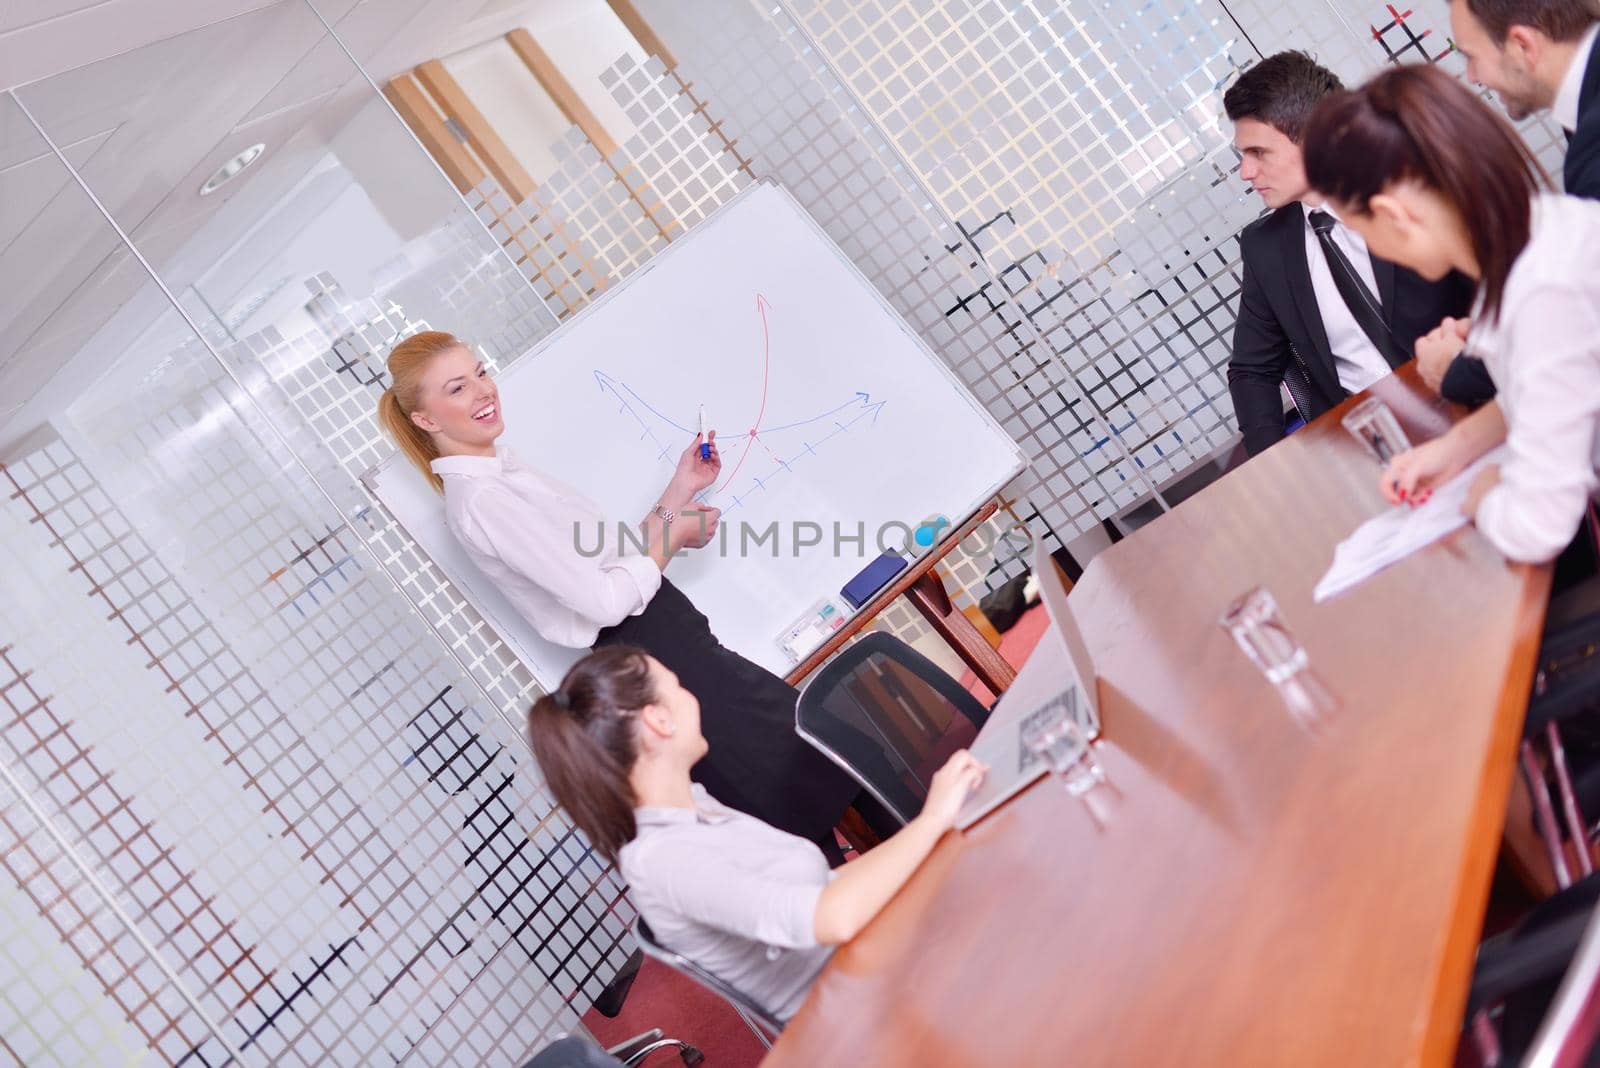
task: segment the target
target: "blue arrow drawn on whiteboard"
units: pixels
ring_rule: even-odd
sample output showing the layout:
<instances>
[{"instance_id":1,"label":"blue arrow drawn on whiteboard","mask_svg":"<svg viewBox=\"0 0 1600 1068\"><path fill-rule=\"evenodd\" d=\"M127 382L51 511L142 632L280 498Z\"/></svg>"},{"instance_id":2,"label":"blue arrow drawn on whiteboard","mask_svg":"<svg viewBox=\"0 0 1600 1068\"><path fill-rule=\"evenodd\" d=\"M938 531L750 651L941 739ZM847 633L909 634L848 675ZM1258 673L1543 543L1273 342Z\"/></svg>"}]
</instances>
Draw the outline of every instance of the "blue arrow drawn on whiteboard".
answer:
<instances>
[{"instance_id":1,"label":"blue arrow drawn on whiteboard","mask_svg":"<svg viewBox=\"0 0 1600 1068\"><path fill-rule=\"evenodd\" d=\"M868 391L855 391L851 399L809 418L761 429L758 435L748 433L717 436L721 450L746 449L759 444L782 471L792 470L790 461L782 458L766 442L775 435L783 435L781 447L795 456L816 455L816 447L864 422L869 426L875 424L887 400L873 401ZM625 382L595 368L593 372L599 390L616 398L620 411L626 411L640 427L640 440L649 440L659 459L672 463L678 448L663 442L662 435L691 435L698 432L698 428L676 420L653 405ZM772 475L762 478L751 475L751 489L763 489ZM742 501L742 497L736 493L727 511Z\"/></svg>"}]
</instances>

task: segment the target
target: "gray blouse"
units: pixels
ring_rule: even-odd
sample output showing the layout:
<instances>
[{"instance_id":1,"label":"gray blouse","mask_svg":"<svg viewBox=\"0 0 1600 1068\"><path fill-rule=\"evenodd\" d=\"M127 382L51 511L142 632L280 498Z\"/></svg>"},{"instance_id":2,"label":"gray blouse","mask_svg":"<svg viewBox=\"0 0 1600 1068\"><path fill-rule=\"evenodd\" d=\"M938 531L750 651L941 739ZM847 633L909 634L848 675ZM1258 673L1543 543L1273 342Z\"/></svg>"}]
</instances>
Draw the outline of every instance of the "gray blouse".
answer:
<instances>
[{"instance_id":1,"label":"gray blouse","mask_svg":"<svg viewBox=\"0 0 1600 1068\"><path fill-rule=\"evenodd\" d=\"M637 908L660 941L738 988L782 1020L795 1013L832 949L816 944L814 923L817 902L831 875L826 859L814 844L718 803L698 784L692 785L695 808L648 806L635 809L637 836L620 850L619 865Z\"/></svg>"}]
</instances>

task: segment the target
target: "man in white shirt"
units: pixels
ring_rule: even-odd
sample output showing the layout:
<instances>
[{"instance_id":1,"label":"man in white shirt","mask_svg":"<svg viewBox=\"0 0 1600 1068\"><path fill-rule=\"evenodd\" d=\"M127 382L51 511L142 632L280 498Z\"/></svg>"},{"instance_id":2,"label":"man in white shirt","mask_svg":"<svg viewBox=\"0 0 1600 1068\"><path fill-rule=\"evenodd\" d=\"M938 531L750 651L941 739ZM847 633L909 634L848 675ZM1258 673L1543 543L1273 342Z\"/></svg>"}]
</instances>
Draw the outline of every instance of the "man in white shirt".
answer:
<instances>
[{"instance_id":1,"label":"man in white shirt","mask_svg":"<svg viewBox=\"0 0 1600 1068\"><path fill-rule=\"evenodd\" d=\"M1563 186L1568 195L1600 200L1600 58L1595 49L1600 17L1590 0L1452 0L1449 8L1454 48L1468 59L1467 78L1497 92L1509 116L1518 121L1547 108L1570 139L1563 169ZM1418 354L1425 380L1441 383L1441 392L1470 404L1494 396L1494 386L1477 360L1458 357L1460 333L1419 347Z\"/></svg>"},{"instance_id":2,"label":"man in white shirt","mask_svg":"<svg viewBox=\"0 0 1600 1068\"><path fill-rule=\"evenodd\" d=\"M1600 94L1600 69L1594 49L1600 17L1591 0L1452 0L1449 10L1454 45L1468 60L1467 77L1498 93L1509 116L1518 121L1547 108L1571 140L1563 171L1568 194L1600 199L1600 107L1595 106Z\"/></svg>"},{"instance_id":3,"label":"man in white shirt","mask_svg":"<svg viewBox=\"0 0 1600 1068\"><path fill-rule=\"evenodd\" d=\"M1273 211L1240 233L1243 280L1228 381L1246 450L1253 456L1285 436L1281 387L1286 386L1301 417L1309 423L1352 393L1364 390L1411 358L1416 339L1450 317L1467 313L1472 285L1458 274L1436 284L1370 255L1363 240L1314 194L1306 178L1300 140L1310 115L1323 98L1343 87L1336 76L1303 52L1283 52L1262 60L1239 77L1223 98L1241 160L1240 173Z\"/></svg>"}]
</instances>

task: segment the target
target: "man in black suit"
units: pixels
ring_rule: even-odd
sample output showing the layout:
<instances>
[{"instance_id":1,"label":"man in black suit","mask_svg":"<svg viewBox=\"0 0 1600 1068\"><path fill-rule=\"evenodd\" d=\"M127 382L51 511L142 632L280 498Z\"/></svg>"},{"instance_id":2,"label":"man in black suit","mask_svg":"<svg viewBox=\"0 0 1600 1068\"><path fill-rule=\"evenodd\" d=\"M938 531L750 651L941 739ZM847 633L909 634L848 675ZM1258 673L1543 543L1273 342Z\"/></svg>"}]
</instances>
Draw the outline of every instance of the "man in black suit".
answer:
<instances>
[{"instance_id":1,"label":"man in black suit","mask_svg":"<svg viewBox=\"0 0 1600 1068\"><path fill-rule=\"evenodd\" d=\"M1248 226L1239 236L1244 269L1241 297L1228 375L1230 390L1246 450L1253 456L1284 437L1285 427L1280 387L1285 384L1302 418L1314 420L1350 394L1366 388L1411 358L1416 339L1450 317L1467 313L1472 285L1458 274L1434 284L1405 269L1371 256L1360 236L1344 225L1308 186L1299 139L1312 112L1323 98L1341 88L1338 77L1301 52L1284 52L1264 59L1240 76L1224 97L1224 108L1234 124L1234 143L1242 158L1240 172L1273 212Z\"/></svg>"},{"instance_id":2,"label":"man in black suit","mask_svg":"<svg viewBox=\"0 0 1600 1068\"><path fill-rule=\"evenodd\" d=\"M1450 17L1454 46L1468 59L1467 77L1498 93L1509 116L1518 121L1547 108L1569 137L1563 172L1565 193L1600 200L1600 52L1595 46L1600 17L1590 0L1451 0ZM1464 332L1464 327L1422 340L1418 347L1419 368L1424 379L1449 396L1471 403L1490 399L1496 390L1480 362L1469 358L1456 359Z\"/></svg>"}]
</instances>

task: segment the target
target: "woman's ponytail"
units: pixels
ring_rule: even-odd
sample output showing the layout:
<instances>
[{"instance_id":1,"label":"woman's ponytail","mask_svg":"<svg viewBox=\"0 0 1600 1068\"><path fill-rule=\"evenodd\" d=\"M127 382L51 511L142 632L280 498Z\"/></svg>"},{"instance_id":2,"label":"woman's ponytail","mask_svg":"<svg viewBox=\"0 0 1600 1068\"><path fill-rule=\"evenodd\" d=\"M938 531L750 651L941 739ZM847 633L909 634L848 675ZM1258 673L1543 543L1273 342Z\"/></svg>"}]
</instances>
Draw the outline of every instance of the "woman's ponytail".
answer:
<instances>
[{"instance_id":1,"label":"woman's ponytail","mask_svg":"<svg viewBox=\"0 0 1600 1068\"><path fill-rule=\"evenodd\" d=\"M440 331L423 331L405 338L391 350L387 362L391 383L380 398L377 411L378 424L395 442L399 448L430 482L436 492L443 493L443 479L432 470L431 463L440 453L431 435L413 422L410 414L418 409L421 376L432 357L453 348L466 348L465 343L451 334Z\"/></svg>"},{"instance_id":2,"label":"woman's ponytail","mask_svg":"<svg viewBox=\"0 0 1600 1068\"><path fill-rule=\"evenodd\" d=\"M535 701L528 715L530 742L553 797L606 860L614 865L622 847L636 836L635 801L630 778L638 754L635 713L656 699L646 654L633 646L606 646L586 656L570 669L558 690Z\"/></svg>"},{"instance_id":3,"label":"woman's ponytail","mask_svg":"<svg viewBox=\"0 0 1600 1068\"><path fill-rule=\"evenodd\" d=\"M443 494L443 481L440 475L432 470L431 461L439 457L440 453L431 436L412 421L408 413L403 410L395 390L391 385L381 396L377 413L380 426L396 443L400 450L423 474L437 492Z\"/></svg>"}]
</instances>

